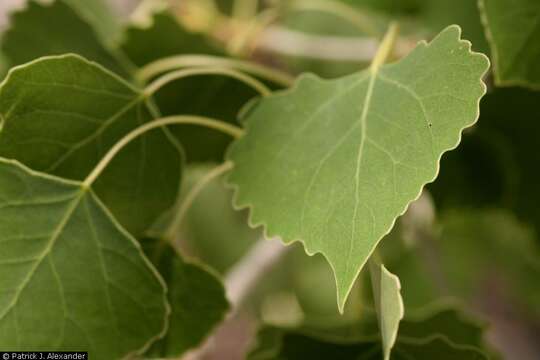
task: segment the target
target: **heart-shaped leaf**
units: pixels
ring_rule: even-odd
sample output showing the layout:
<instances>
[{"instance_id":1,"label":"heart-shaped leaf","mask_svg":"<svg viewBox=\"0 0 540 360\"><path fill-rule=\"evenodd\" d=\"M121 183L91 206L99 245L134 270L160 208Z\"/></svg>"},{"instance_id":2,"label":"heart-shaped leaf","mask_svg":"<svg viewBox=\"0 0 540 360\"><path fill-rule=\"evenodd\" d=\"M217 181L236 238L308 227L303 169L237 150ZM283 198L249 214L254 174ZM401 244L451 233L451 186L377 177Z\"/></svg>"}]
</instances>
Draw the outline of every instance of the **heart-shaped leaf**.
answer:
<instances>
[{"instance_id":1,"label":"heart-shaped leaf","mask_svg":"<svg viewBox=\"0 0 540 360\"><path fill-rule=\"evenodd\" d=\"M228 157L235 164L228 181L237 189L235 204L238 208L251 207L251 225L264 225L268 236L280 236L286 244L299 239L303 242L308 253L322 253L333 268L337 282L338 304L341 309L359 272L381 238L391 230L395 220L420 193L424 185L437 177L440 158L444 152L456 147L460 140L462 130L475 122L479 112L479 101L486 90L481 80L489 65L486 56L470 52L470 43L460 39L460 27L451 26L438 35L430 44L420 43L410 55L393 65L373 66L368 70L340 79L325 81L313 76L303 76L293 89L261 100L257 107L248 115L246 135L231 146Z\"/></svg>"},{"instance_id":2,"label":"heart-shaped leaf","mask_svg":"<svg viewBox=\"0 0 540 360\"><path fill-rule=\"evenodd\" d=\"M120 227L94 193L79 182L69 181L34 172L16 162L0 159L0 274L0 348L23 351L34 349L88 351L91 359L117 359L136 351L142 351L164 332L167 325L166 316L169 310L166 299L164 285L134 239Z\"/></svg>"}]
</instances>

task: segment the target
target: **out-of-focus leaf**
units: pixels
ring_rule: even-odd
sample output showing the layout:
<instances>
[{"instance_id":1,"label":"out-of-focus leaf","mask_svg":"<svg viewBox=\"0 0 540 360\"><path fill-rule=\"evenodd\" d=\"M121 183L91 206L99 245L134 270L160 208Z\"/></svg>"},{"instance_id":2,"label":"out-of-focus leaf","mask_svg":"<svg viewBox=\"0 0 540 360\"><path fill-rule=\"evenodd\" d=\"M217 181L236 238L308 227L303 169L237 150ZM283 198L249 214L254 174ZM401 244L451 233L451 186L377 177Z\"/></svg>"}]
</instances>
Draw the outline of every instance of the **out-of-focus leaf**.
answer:
<instances>
[{"instance_id":1,"label":"out-of-focus leaf","mask_svg":"<svg viewBox=\"0 0 540 360\"><path fill-rule=\"evenodd\" d=\"M423 0L420 14L415 20L421 24L425 24L426 27L436 33L448 26L454 24L458 24L463 30L463 36L471 41L473 50L485 53L489 53L489 48L484 33L476 0Z\"/></svg>"},{"instance_id":2,"label":"out-of-focus leaf","mask_svg":"<svg viewBox=\"0 0 540 360\"><path fill-rule=\"evenodd\" d=\"M54 0L57 1L64 1L74 9L80 11L81 16L88 20L96 30L96 31L103 41L112 45L114 44L120 34L121 28L121 24L119 20L119 16L113 12L107 0Z\"/></svg>"},{"instance_id":3,"label":"out-of-focus leaf","mask_svg":"<svg viewBox=\"0 0 540 360\"><path fill-rule=\"evenodd\" d=\"M461 40L459 26L448 28L429 44L422 43L408 56L396 64L373 68L338 80L324 81L313 76L304 76L292 90L263 99L248 117L246 134L232 145L227 158L235 163L228 182L237 189L235 201L237 208L251 208L251 225L264 225L268 236L280 236L286 244L300 239L309 254L320 252L327 258L336 275L338 302L341 309L360 270L378 242L392 227L395 220L419 194L423 186L437 176L440 155L457 146L463 129L473 124L478 116L478 104L486 89L481 79L489 65L485 56L471 53L469 43Z\"/></svg>"},{"instance_id":4,"label":"out-of-focus leaf","mask_svg":"<svg viewBox=\"0 0 540 360\"><path fill-rule=\"evenodd\" d=\"M536 285L536 280L540 275L540 253L531 230L521 224L508 212L494 210L481 212L458 210L449 212L441 219L442 231L437 245L438 249L438 264L447 286L453 294L459 295L472 302L485 294L489 294L489 285L496 283L503 289L508 289L505 293L509 300L527 308L540 318L540 290Z\"/></svg>"},{"instance_id":5,"label":"out-of-focus leaf","mask_svg":"<svg viewBox=\"0 0 540 360\"><path fill-rule=\"evenodd\" d=\"M390 354L397 337L400 322L404 315L404 307L400 292L401 285L398 277L387 270L384 265L377 263L373 258L369 262L369 267L373 291L374 303L377 315L379 328L381 333L381 340L383 349L384 359L386 360L390 359Z\"/></svg>"},{"instance_id":6,"label":"out-of-focus leaf","mask_svg":"<svg viewBox=\"0 0 540 360\"><path fill-rule=\"evenodd\" d=\"M155 270L144 256L138 244L114 219L92 190L75 181L70 181L35 172L14 161L0 159L0 237L2 244L0 259L0 348L26 352L30 349L48 349L52 351L88 351L92 359L117 359L145 348L165 331L168 311L164 285Z\"/></svg>"},{"instance_id":7,"label":"out-of-focus leaf","mask_svg":"<svg viewBox=\"0 0 540 360\"><path fill-rule=\"evenodd\" d=\"M225 271L238 261L242 256L261 236L260 231L251 229L247 224L247 213L235 211L231 206L232 191L225 188L222 179L217 179L208 184L205 188L197 197L188 212L180 230L180 238L193 254L221 272ZM207 164L189 166L186 170L182 193L186 192L214 166Z\"/></svg>"},{"instance_id":8,"label":"out-of-focus leaf","mask_svg":"<svg viewBox=\"0 0 540 360\"><path fill-rule=\"evenodd\" d=\"M146 356L164 358L178 357L189 349L197 347L206 337L217 324L223 320L230 306L225 297L225 291L221 282L212 270L201 264L187 261L167 244L164 249L158 250L160 255L155 264L158 270L163 277L168 287L168 298L171 308L168 331L165 337L158 341L146 352ZM149 257L155 261L156 249L160 240L156 239L145 239L142 243L145 250Z\"/></svg>"},{"instance_id":9,"label":"out-of-focus leaf","mask_svg":"<svg viewBox=\"0 0 540 360\"><path fill-rule=\"evenodd\" d=\"M155 99L163 115L180 114L194 114L211 117L233 123L236 122L237 113L247 101L258 95L253 89L236 80L213 75L206 75L181 79L164 87L155 95ZM134 26L128 29L122 47L131 60L136 64L141 66L157 59L172 55L191 54L226 55L216 47L211 45L203 35L191 33L180 25L174 17L167 13L159 13L154 16L151 26L142 28ZM191 126L171 130L184 146L186 150L188 162L221 161L226 147L231 141L230 137L209 129Z\"/></svg>"},{"instance_id":10,"label":"out-of-focus leaf","mask_svg":"<svg viewBox=\"0 0 540 360\"><path fill-rule=\"evenodd\" d=\"M262 329L258 337L259 341L247 357L248 360L303 359L327 359L348 360L352 359L367 360L379 360L383 358L380 341L366 339L359 341L332 341L320 336L307 333L301 331L287 330L267 327ZM433 359L456 360L488 360L489 356L474 346L455 344L442 335L434 335L423 339L417 339L404 336L398 337L392 356L392 360L429 360Z\"/></svg>"},{"instance_id":11,"label":"out-of-focus leaf","mask_svg":"<svg viewBox=\"0 0 540 360\"><path fill-rule=\"evenodd\" d=\"M97 62L109 69L121 75L127 75L129 71L129 66L121 61L121 56L105 44L91 25L62 0L55 1L51 4L44 4L34 0L30 0L26 8L16 12L10 17L10 28L2 35L1 50L11 66L19 65L47 55L59 55L67 53L75 53Z\"/></svg>"},{"instance_id":12,"label":"out-of-focus leaf","mask_svg":"<svg viewBox=\"0 0 540 360\"><path fill-rule=\"evenodd\" d=\"M221 55L225 54L216 45L211 43L209 38L199 33L193 33L183 27L172 14L166 11L161 11L152 15L151 22L148 26L143 26L135 24L129 25L125 31L121 46L124 51L135 64L139 66L143 66L155 60L169 56L183 54L198 54Z\"/></svg>"},{"instance_id":13,"label":"out-of-focus leaf","mask_svg":"<svg viewBox=\"0 0 540 360\"><path fill-rule=\"evenodd\" d=\"M532 164L540 163L540 154L536 148L536 137L540 130L540 111L537 105L540 101L540 93L518 88L495 89L485 97L481 104L481 115L477 125L470 134L464 136L463 146L443 158L439 179L429 187L439 209L465 206L470 207L505 207L517 213L521 219L533 225L540 234L540 209L537 205L540 200L540 193L535 190L540 182L540 172Z\"/></svg>"},{"instance_id":14,"label":"out-of-focus leaf","mask_svg":"<svg viewBox=\"0 0 540 360\"><path fill-rule=\"evenodd\" d=\"M110 148L128 132L153 119L142 92L100 66L75 55L68 55L44 58L13 69L0 87L0 116L2 120L2 129L0 133L0 156L16 159L33 169L71 179L83 180ZM115 157L96 182L95 191L127 230L137 236L149 227L161 213L172 206L178 191L182 162L181 149L166 129L159 129L145 134L131 143Z\"/></svg>"},{"instance_id":15,"label":"out-of-focus leaf","mask_svg":"<svg viewBox=\"0 0 540 360\"><path fill-rule=\"evenodd\" d=\"M494 74L497 85L504 86L510 86L514 85L540 88L540 68L538 64L540 56L540 43L538 39L540 35L540 2L536 0L516 0L512 1L502 0L480 0L479 4L486 33L492 52Z\"/></svg>"}]
</instances>

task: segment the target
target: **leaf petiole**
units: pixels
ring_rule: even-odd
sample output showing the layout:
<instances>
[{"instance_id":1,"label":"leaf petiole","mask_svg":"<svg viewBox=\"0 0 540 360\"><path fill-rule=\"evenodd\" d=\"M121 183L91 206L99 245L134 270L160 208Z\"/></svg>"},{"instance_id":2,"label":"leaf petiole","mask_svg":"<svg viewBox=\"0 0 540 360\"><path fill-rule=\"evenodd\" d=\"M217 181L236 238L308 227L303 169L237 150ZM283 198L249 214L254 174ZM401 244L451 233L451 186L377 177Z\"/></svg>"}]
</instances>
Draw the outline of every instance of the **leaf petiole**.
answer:
<instances>
[{"instance_id":1,"label":"leaf petiole","mask_svg":"<svg viewBox=\"0 0 540 360\"><path fill-rule=\"evenodd\" d=\"M241 128L222 121L198 116L184 115L160 118L145 124L135 129L126 135L121 139L109 150L83 182L83 186L90 187L116 155L128 144L133 140L143 134L154 129L169 125L182 124L198 125L220 131L233 137L238 138L242 136L244 132Z\"/></svg>"},{"instance_id":2,"label":"leaf petiole","mask_svg":"<svg viewBox=\"0 0 540 360\"><path fill-rule=\"evenodd\" d=\"M144 94L149 97L151 96L164 86L174 81L191 76L204 75L224 75L236 79L249 86L258 92L263 96L269 96L272 92L264 83L251 76L231 68L221 67L196 67L194 68L183 69L170 72L156 79L145 88Z\"/></svg>"},{"instance_id":3,"label":"leaf petiole","mask_svg":"<svg viewBox=\"0 0 540 360\"><path fill-rule=\"evenodd\" d=\"M222 67L235 69L273 82L280 85L287 87L292 85L294 81L294 77L284 72L256 63L249 61L233 59L224 57L205 55L177 55L157 60L141 68L137 74L138 81L145 83L159 74L173 70L190 67Z\"/></svg>"}]
</instances>

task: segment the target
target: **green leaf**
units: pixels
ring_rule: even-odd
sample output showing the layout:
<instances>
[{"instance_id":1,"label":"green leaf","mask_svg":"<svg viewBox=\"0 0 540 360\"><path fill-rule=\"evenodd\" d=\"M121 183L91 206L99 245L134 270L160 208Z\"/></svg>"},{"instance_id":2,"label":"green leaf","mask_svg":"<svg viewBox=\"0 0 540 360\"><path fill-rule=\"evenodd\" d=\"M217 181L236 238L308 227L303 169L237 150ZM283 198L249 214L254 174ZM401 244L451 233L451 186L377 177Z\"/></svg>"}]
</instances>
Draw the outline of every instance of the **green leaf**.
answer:
<instances>
[{"instance_id":1,"label":"green leaf","mask_svg":"<svg viewBox=\"0 0 540 360\"><path fill-rule=\"evenodd\" d=\"M232 191L224 186L222 178L217 178L207 185L196 198L189 210L180 229L179 237L184 241L195 256L222 273L231 268L261 236L260 231L253 230L247 224L247 213L234 211L231 203ZM211 170L217 165L203 164L187 166L183 177L182 190L183 195L187 194L192 187ZM234 239L234 241L224 241L224 239Z\"/></svg>"},{"instance_id":2,"label":"green leaf","mask_svg":"<svg viewBox=\"0 0 540 360\"><path fill-rule=\"evenodd\" d=\"M156 267L167 283L168 291L168 298L172 308L169 320L169 328L166 336L158 341L147 351L146 355L154 357L178 357L186 351L199 345L217 324L221 323L229 309L229 305L225 297L225 291L221 281L212 270L201 264L186 261L174 250L168 245L161 255ZM154 256L158 239L147 239L142 243L147 253L150 257Z\"/></svg>"},{"instance_id":3,"label":"green leaf","mask_svg":"<svg viewBox=\"0 0 540 360\"><path fill-rule=\"evenodd\" d=\"M460 27L453 26L446 29L429 44L420 43L411 54L396 64L369 70L336 80L324 81L313 76L303 76L293 89L262 100L248 116L246 135L231 146L228 157L235 164L228 181L237 189L235 204L238 208L251 207L251 225L264 225L268 236L281 236L286 244L300 239L309 255L320 251L327 259L335 272L338 294L338 303L341 309L360 270L381 238L391 230L395 220L420 193L424 185L436 178L441 154L457 146L463 129L473 124L478 116L479 100L486 91L481 79L489 66L486 56L470 52L470 43L460 40Z\"/></svg>"},{"instance_id":4,"label":"green leaf","mask_svg":"<svg viewBox=\"0 0 540 360\"><path fill-rule=\"evenodd\" d=\"M512 88L497 88L487 94L482 100L480 120L474 130L465 135L459 149L443 159L441 166L441 172L436 182L429 187L439 209L448 209L465 207L500 207L514 211L520 218L534 226L536 231L540 232L540 209L537 205L540 200L540 194L537 190L540 182L540 172L532 171L531 164L540 163L540 154L537 150L536 141L537 135L540 131L540 109L537 105L540 101L540 92L514 87Z\"/></svg>"},{"instance_id":5,"label":"green leaf","mask_svg":"<svg viewBox=\"0 0 540 360\"><path fill-rule=\"evenodd\" d=\"M513 308L522 310L526 309L540 320L540 291L536 285L536 280L540 275L540 250L537 245L534 233L528 228L515 219L512 213L498 210L470 211L462 210L447 211L441 219L442 231L437 243L439 256L437 262L446 283L446 287L471 303L479 300L478 293L487 294L490 300L498 296L511 303ZM510 289L499 294L488 288L495 280L499 289Z\"/></svg>"},{"instance_id":6,"label":"green leaf","mask_svg":"<svg viewBox=\"0 0 540 360\"><path fill-rule=\"evenodd\" d=\"M71 179L83 180L103 156L121 137L140 125L153 119L153 115L147 107L145 97L142 92L101 67L75 55L44 58L13 69L0 87L0 116L3 120L0 135L0 156L16 159L33 169ZM130 144L115 158L95 184L96 192L124 227L134 235L139 235L151 225L158 216L173 205L179 186L182 158L181 149L164 128L146 134Z\"/></svg>"},{"instance_id":7,"label":"green leaf","mask_svg":"<svg viewBox=\"0 0 540 360\"><path fill-rule=\"evenodd\" d=\"M104 43L90 24L62 0L57 0L50 4L45 4L31 0L24 9L14 13L10 19L10 26L2 37L1 50L11 66L19 65L43 56L70 53L75 53L97 62L111 70L123 75L128 75L127 66L120 61L121 56ZM93 1L85 1L86 4Z\"/></svg>"},{"instance_id":8,"label":"green leaf","mask_svg":"<svg viewBox=\"0 0 540 360\"><path fill-rule=\"evenodd\" d=\"M88 351L92 359L116 359L146 348L165 330L168 307L165 295L165 288L157 273L143 255L139 245L113 218L93 192L78 182L64 180L30 170L17 162L0 159L0 240L2 247L0 262L2 273L0 280L0 347L4 349L23 350L36 349Z\"/></svg>"},{"instance_id":9,"label":"green leaf","mask_svg":"<svg viewBox=\"0 0 540 360\"><path fill-rule=\"evenodd\" d=\"M214 75L206 75L181 79L162 88L154 97L163 115L184 114L195 114L218 119L231 123L236 123L237 113L247 101L258 95L253 89L236 80ZM225 52L212 45L206 37L200 34L188 32L170 13L161 12L154 15L151 26L146 27L132 26L128 28L121 48L135 64L142 66L159 59L169 56L187 54L201 54L225 56ZM230 137L205 128L187 126L180 129L172 129L174 134L186 148L186 158L190 162L222 161L225 150L230 141Z\"/></svg>"},{"instance_id":10,"label":"green leaf","mask_svg":"<svg viewBox=\"0 0 540 360\"><path fill-rule=\"evenodd\" d=\"M508 86L515 85L540 88L540 68L537 63L540 56L540 43L538 39L540 35L540 3L536 0L518 0L511 2L503 0L480 0L479 4L486 33L492 54L495 79L496 83L501 86Z\"/></svg>"},{"instance_id":11,"label":"green leaf","mask_svg":"<svg viewBox=\"0 0 540 360\"><path fill-rule=\"evenodd\" d=\"M82 17L88 20L88 22L92 24L98 34L104 42L114 45L115 41L122 29L122 24L120 23L118 15L115 14L106 0L89 0L85 1L75 0L63 0L74 9L79 11Z\"/></svg>"},{"instance_id":12,"label":"green leaf","mask_svg":"<svg viewBox=\"0 0 540 360\"><path fill-rule=\"evenodd\" d=\"M488 53L489 47L486 40L477 5L477 1L465 0L423 0L420 15L419 13L418 21L425 24L431 30L437 32L452 24L458 24L463 30L463 36L471 41L473 45L473 50Z\"/></svg>"},{"instance_id":13,"label":"green leaf","mask_svg":"<svg viewBox=\"0 0 540 360\"><path fill-rule=\"evenodd\" d=\"M169 56L184 54L199 54L222 55L226 54L217 47L210 43L210 39L199 33L195 33L191 32L182 26L173 15L167 11L162 11L154 14L151 18L151 23L147 26L143 26L136 24L130 24L126 29L121 44L121 48L136 65L143 66L153 61Z\"/></svg>"},{"instance_id":14,"label":"green leaf","mask_svg":"<svg viewBox=\"0 0 540 360\"><path fill-rule=\"evenodd\" d=\"M247 357L248 360L303 359L325 359L348 360L352 359L365 360L379 360L383 357L379 342L375 340L367 340L351 342L345 341L332 341L310 334L306 334L301 331L294 331L275 328L263 328L260 332L258 337L259 341ZM454 344L443 336L435 335L423 340L408 338L399 338L392 356L392 360L430 360L434 359L453 360L457 359L464 360L486 360L490 358L477 348L471 346Z\"/></svg>"},{"instance_id":15,"label":"green leaf","mask_svg":"<svg viewBox=\"0 0 540 360\"><path fill-rule=\"evenodd\" d=\"M401 285L398 277L387 270L383 264L379 264L374 260L370 260L369 265L372 287L373 288L374 300L382 342L384 358L386 360L390 359L390 354L396 340L398 333L399 324L404 315L404 307L400 292Z\"/></svg>"}]
</instances>

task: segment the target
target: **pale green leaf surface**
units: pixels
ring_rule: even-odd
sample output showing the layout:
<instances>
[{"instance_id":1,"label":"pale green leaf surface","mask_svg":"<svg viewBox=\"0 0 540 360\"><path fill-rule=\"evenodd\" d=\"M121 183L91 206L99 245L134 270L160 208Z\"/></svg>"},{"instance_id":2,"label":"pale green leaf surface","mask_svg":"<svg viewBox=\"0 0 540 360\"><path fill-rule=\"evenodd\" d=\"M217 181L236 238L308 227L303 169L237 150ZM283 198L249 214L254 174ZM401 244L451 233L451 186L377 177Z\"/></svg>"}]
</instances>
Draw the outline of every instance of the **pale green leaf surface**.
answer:
<instances>
[{"instance_id":1,"label":"pale green leaf surface","mask_svg":"<svg viewBox=\"0 0 540 360\"><path fill-rule=\"evenodd\" d=\"M16 159L33 169L70 179L83 180L104 155L120 138L135 128L153 119L146 105L142 93L100 66L75 55L44 58L13 69L0 86L0 116L2 120L2 129L0 133L0 156ZM182 157L178 144L172 140L166 129L158 129L142 136L131 143L116 156L95 183L94 189L124 227L135 235L139 235L151 225L155 218L173 205L179 186Z\"/></svg>"},{"instance_id":2,"label":"pale green leaf surface","mask_svg":"<svg viewBox=\"0 0 540 360\"><path fill-rule=\"evenodd\" d=\"M62 1L55 1L51 4L44 4L31 0L25 8L12 14L10 20L10 26L2 36L1 49L6 58L11 66L19 65L43 56L75 53L97 62L109 69L121 75L127 75L128 71L118 55L104 43L91 25L73 9Z\"/></svg>"},{"instance_id":3,"label":"pale green leaf surface","mask_svg":"<svg viewBox=\"0 0 540 360\"><path fill-rule=\"evenodd\" d=\"M68 181L32 171L17 162L0 159L0 241L2 248L0 255L0 348L24 351L35 349L88 351L91 359L117 359L146 347L166 328L167 305L164 285L134 239L120 227L94 193L77 182Z\"/></svg>"},{"instance_id":4,"label":"pale green leaf surface","mask_svg":"<svg viewBox=\"0 0 540 360\"><path fill-rule=\"evenodd\" d=\"M213 328L223 320L230 307L225 296L225 290L221 281L212 270L200 264L183 259L178 253L168 245L155 265L167 284L168 290L168 298L171 305L171 313L169 319L169 328L166 336L155 343L145 355L153 357L178 357L189 349L197 347L211 332ZM150 258L154 257L157 239L148 239L143 242L145 250Z\"/></svg>"},{"instance_id":5,"label":"pale green leaf surface","mask_svg":"<svg viewBox=\"0 0 540 360\"><path fill-rule=\"evenodd\" d=\"M481 79L489 66L486 56L470 52L470 43L460 40L460 27L450 26L429 44L420 43L411 54L396 64L383 66L377 72L366 71L336 80L325 81L313 76L303 76L294 88L262 100L247 118L247 134L231 146L228 156L235 164L228 181L237 189L235 204L238 208L251 207L251 225L265 225L268 236L280 236L286 243L302 240L309 255L320 251L327 259L335 272L338 294L338 305L342 308L357 275L378 242L392 227L395 220L419 194L424 185L437 177L440 156L445 152L457 146L463 129L473 124L478 116L479 100L486 91Z\"/></svg>"},{"instance_id":6,"label":"pale green leaf surface","mask_svg":"<svg viewBox=\"0 0 540 360\"><path fill-rule=\"evenodd\" d=\"M540 43L538 39L540 35L540 2L536 0L517 0L513 1L501 0L479 0L480 9L486 33L491 48L496 84L503 86L509 86L513 85L528 86L536 88L540 88L540 69L538 65L540 57Z\"/></svg>"},{"instance_id":7,"label":"pale green leaf surface","mask_svg":"<svg viewBox=\"0 0 540 360\"><path fill-rule=\"evenodd\" d=\"M400 322L404 315L404 307L400 292L401 285L398 277L387 270L383 264L379 264L375 260L371 259L369 263L370 274L374 297L374 302L378 320L378 323L381 334L384 358L386 360L390 359L390 354L397 337Z\"/></svg>"}]
</instances>

